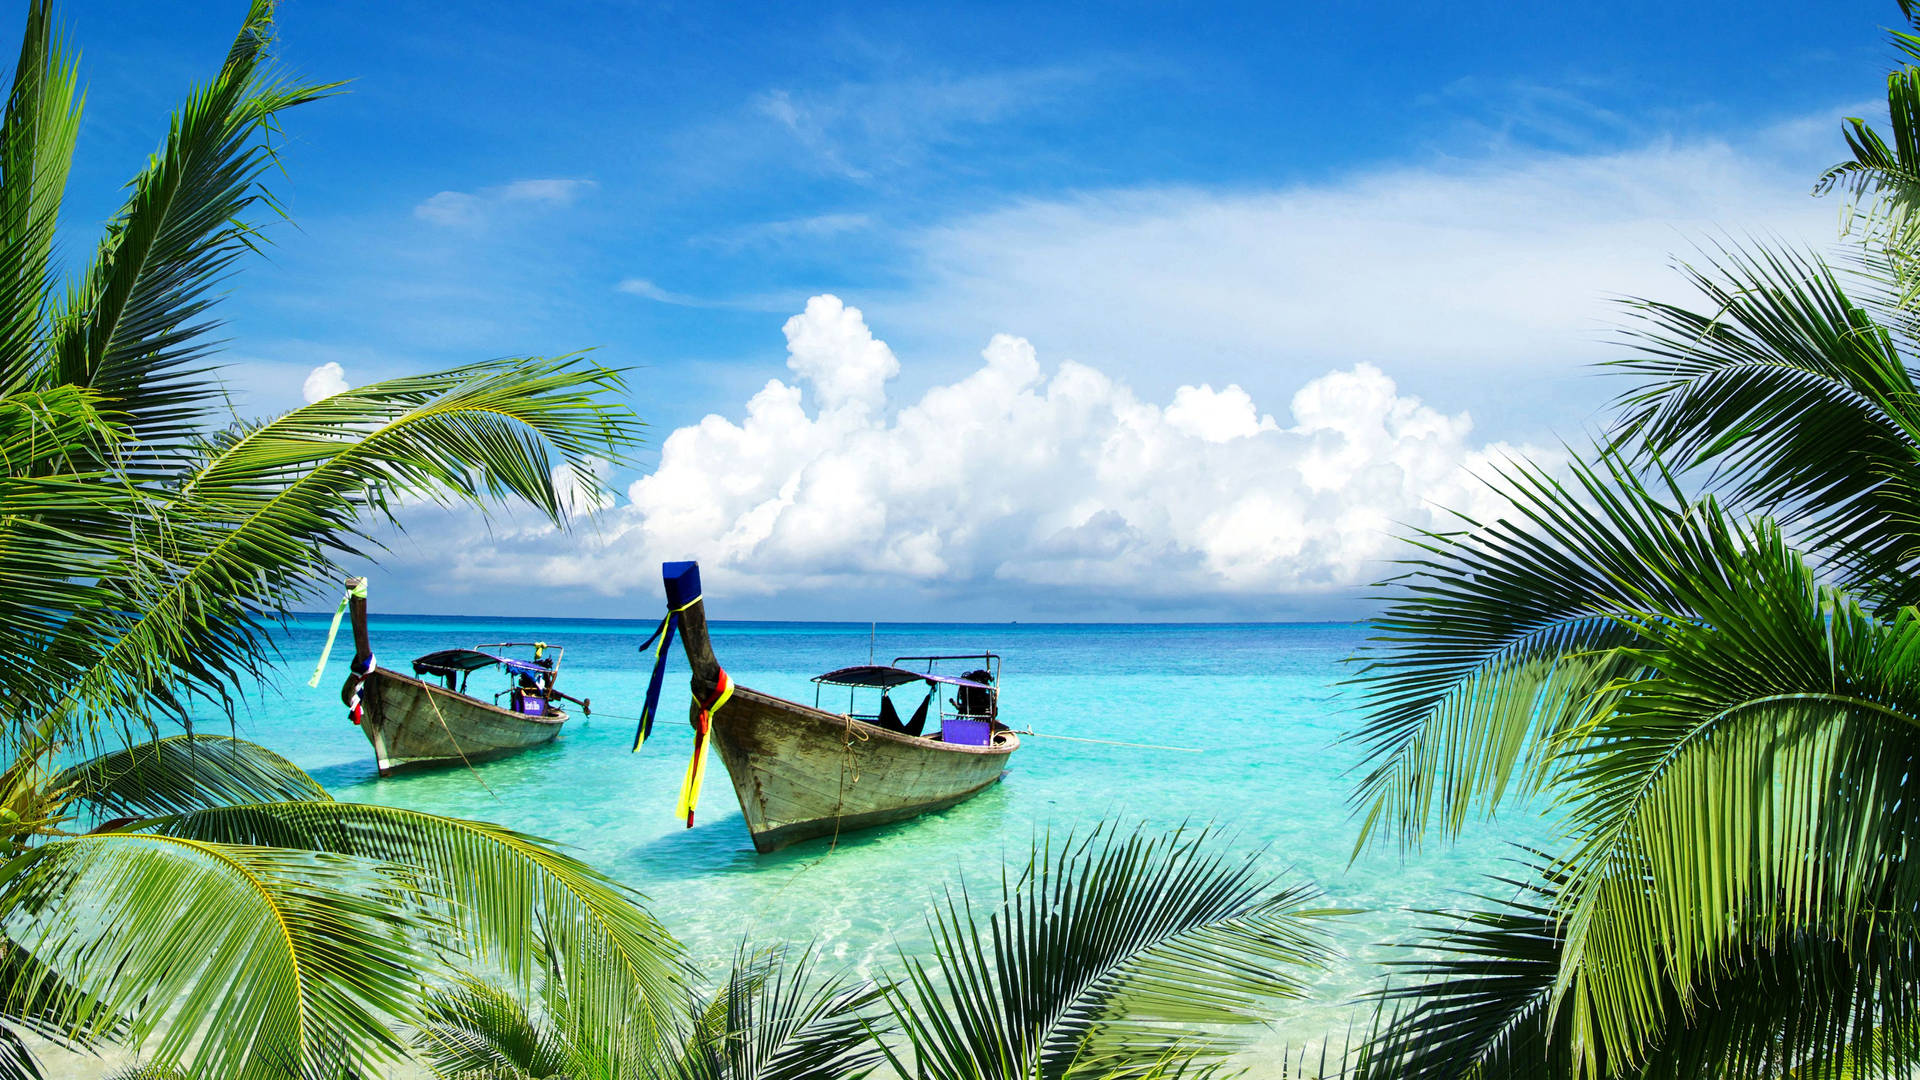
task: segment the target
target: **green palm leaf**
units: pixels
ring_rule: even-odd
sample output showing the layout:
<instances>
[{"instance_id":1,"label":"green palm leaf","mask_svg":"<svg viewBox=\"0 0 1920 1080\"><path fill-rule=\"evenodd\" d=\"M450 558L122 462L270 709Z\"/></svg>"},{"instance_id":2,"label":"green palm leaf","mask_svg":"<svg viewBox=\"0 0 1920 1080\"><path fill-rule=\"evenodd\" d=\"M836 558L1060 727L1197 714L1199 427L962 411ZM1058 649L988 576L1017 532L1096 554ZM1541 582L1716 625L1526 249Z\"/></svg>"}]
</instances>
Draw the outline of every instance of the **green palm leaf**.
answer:
<instances>
[{"instance_id":1,"label":"green palm leaf","mask_svg":"<svg viewBox=\"0 0 1920 1080\"><path fill-rule=\"evenodd\" d=\"M389 1025L412 1018L418 972L430 963L418 944L430 927L392 873L366 860L159 836L110 833L49 843L0 867L0 922L6 933L76 991L56 1006L72 1029L83 1032L104 1017L127 1018L131 1042L162 1064L184 1063L199 1074L243 1077L281 1076L329 1067L343 1060L394 1061L402 1048ZM9 988L14 1002L42 995L46 985L26 979Z\"/></svg>"},{"instance_id":2,"label":"green palm leaf","mask_svg":"<svg viewBox=\"0 0 1920 1080\"><path fill-rule=\"evenodd\" d=\"M842 975L820 977L810 953L777 949L754 956L740 954L724 983L696 1015L686 1047L671 1070L681 1080L814 1080L821 1077L855 1080L868 1074L885 1058L878 1041L880 1021L865 1011L886 996L886 988L854 981Z\"/></svg>"},{"instance_id":3,"label":"green palm leaf","mask_svg":"<svg viewBox=\"0 0 1920 1080\"><path fill-rule=\"evenodd\" d=\"M503 970L523 992L534 986L540 973L560 979L588 1035L596 1038L634 1016L637 1009L661 1023L671 1016L690 979L677 941L637 904L638 894L532 838L502 827L390 807L332 802L298 802L216 807L159 819L145 827L161 835L213 842L328 852L412 868L424 874L447 903L446 918L475 959Z\"/></svg>"},{"instance_id":4,"label":"green palm leaf","mask_svg":"<svg viewBox=\"0 0 1920 1080\"><path fill-rule=\"evenodd\" d=\"M107 814L147 817L188 812L211 806L280 801L326 801L331 798L317 782L291 762L260 745L232 737L188 734L168 737L108 752L54 774L44 785L69 800L83 802Z\"/></svg>"},{"instance_id":5,"label":"green palm leaf","mask_svg":"<svg viewBox=\"0 0 1920 1080\"><path fill-rule=\"evenodd\" d=\"M1513 502L1514 516L1452 534L1428 533L1411 541L1421 551L1400 561L1404 574L1386 582L1388 606L1370 624L1376 633L1356 658L1367 721L1350 737L1366 754L1353 801L1365 815L1359 845L1380 831L1396 832L1404 844L1415 844L1435 820L1449 837L1458 832L1476 805L1491 809L1512 791L1530 792L1549 782L1557 761L1549 750L1604 705L1604 688L1635 670L1636 662L1620 651L1634 636L1612 616L1654 605L1679 612L1672 586L1714 559L1698 520L1716 509L1690 506L1671 484L1664 500L1647 491L1617 456L1603 455L1598 466L1575 462L1572 488L1526 464L1512 465L1495 484Z\"/></svg>"},{"instance_id":6,"label":"green palm leaf","mask_svg":"<svg viewBox=\"0 0 1920 1080\"><path fill-rule=\"evenodd\" d=\"M44 384L87 386L106 396L140 438L136 459L158 464L190 443L221 391L206 367L213 287L241 256L255 250L258 235L245 216L260 203L273 204L257 181L274 157L264 140L280 111L315 99L331 88L277 80L269 66L273 8L272 0L255 0L216 78L192 92L175 116L165 144L133 183L126 205L112 221L90 267L56 316Z\"/></svg>"},{"instance_id":7,"label":"green palm leaf","mask_svg":"<svg viewBox=\"0 0 1920 1080\"><path fill-rule=\"evenodd\" d=\"M53 29L50 0L35 0L30 4L11 91L0 124L0 400L29 386L37 375L44 356L42 333L51 303L54 280L51 263L56 226L78 130L81 107L76 98L77 72Z\"/></svg>"},{"instance_id":8,"label":"green palm leaf","mask_svg":"<svg viewBox=\"0 0 1920 1080\"><path fill-rule=\"evenodd\" d=\"M530 1003L501 986L470 979L432 997L416 1042L436 1074L449 1080L637 1080L644 1077L670 1077L679 1080L817 1080L864 1077L883 1058L874 1031L876 1020L863 1014L885 991L841 977L818 977L806 953L794 958L784 950L739 956L730 974L710 997L689 999L689 1017L665 1028L639 1015L607 1040L582 1027L563 982L554 978L543 985L538 1003Z\"/></svg>"},{"instance_id":9,"label":"green palm leaf","mask_svg":"<svg viewBox=\"0 0 1920 1080\"><path fill-rule=\"evenodd\" d=\"M403 494L469 500L515 497L562 521L567 511L554 474L568 469L596 485L587 457L616 458L637 436L637 425L608 396L622 387L616 374L572 358L549 361L501 361L373 384L294 411L213 448L189 476L135 563L125 564L117 610L138 612L44 723L61 734L77 714L142 708L151 700L179 712L173 688L181 683L223 701L239 683L267 677L271 646L261 615L284 612L313 596L313 581L339 577L335 556L361 556L365 529Z\"/></svg>"},{"instance_id":10,"label":"green palm leaf","mask_svg":"<svg viewBox=\"0 0 1920 1080\"><path fill-rule=\"evenodd\" d=\"M0 720L42 715L58 698L60 689L84 675L100 651L94 639L72 632L81 624L106 632L126 621L103 579L131 553L127 539L151 500L89 465L118 440L122 433L102 417L92 392L70 387L40 392L19 391L0 399L0 639L8 642L8 663L0 666Z\"/></svg>"},{"instance_id":11,"label":"green palm leaf","mask_svg":"<svg viewBox=\"0 0 1920 1080\"><path fill-rule=\"evenodd\" d=\"M1887 922L1902 939L1914 935L1920 872L1896 855L1920 841L1920 827L1911 816L1920 752L1920 617L1910 611L1881 624L1845 595L1820 584L1776 532L1762 526L1741 558L1726 560L1723 580L1701 583L1694 622L1649 615L1637 627L1646 645L1634 650L1653 674L1622 688L1617 707L1596 725L1568 777L1577 847L1566 859L1568 954L1557 985L1570 995L1579 1038L1622 1060L1638 1059L1669 1024L1661 986L1678 987L1683 1010L1753 941L1770 947L1798 934L1845 944L1863 923Z\"/></svg>"},{"instance_id":12,"label":"green palm leaf","mask_svg":"<svg viewBox=\"0 0 1920 1080\"><path fill-rule=\"evenodd\" d=\"M1890 333L1844 291L1830 267L1813 256L1762 250L1728 253L1707 270L1689 269L1689 278L1711 306L1711 315L1672 304L1640 301L1632 308L1646 323L1632 335L1636 355L1615 364L1649 381L1623 397L1616 444L1636 443L1644 454L1715 467L1714 483L1737 506L1762 509L1806 535L1808 544L1834 557L1847 577L1894 607L1920 595L1913 581L1920 554L1920 521L1911 504L1920 487L1920 395Z\"/></svg>"},{"instance_id":13,"label":"green palm leaf","mask_svg":"<svg viewBox=\"0 0 1920 1080\"><path fill-rule=\"evenodd\" d=\"M429 997L415 1042L434 1074L447 1080L600 1080L608 1075L586 1063L547 1014L506 989L488 982L468 979Z\"/></svg>"},{"instance_id":14,"label":"green palm leaf","mask_svg":"<svg viewBox=\"0 0 1920 1080\"><path fill-rule=\"evenodd\" d=\"M1263 1021L1260 1001L1302 993L1299 974L1321 964L1328 953L1320 922L1334 911L1312 907L1313 889L1281 886L1258 870L1256 860L1216 852L1206 833L1124 838L1104 832L1038 846L1020 879L1003 881L1002 902L983 928L964 890L933 918L935 966L908 958L904 986L892 992L895 1012L911 1049L911 1060L889 1053L898 1073L927 1080L1142 1075L1221 1059L1239 1043L1230 1030Z\"/></svg>"}]
</instances>

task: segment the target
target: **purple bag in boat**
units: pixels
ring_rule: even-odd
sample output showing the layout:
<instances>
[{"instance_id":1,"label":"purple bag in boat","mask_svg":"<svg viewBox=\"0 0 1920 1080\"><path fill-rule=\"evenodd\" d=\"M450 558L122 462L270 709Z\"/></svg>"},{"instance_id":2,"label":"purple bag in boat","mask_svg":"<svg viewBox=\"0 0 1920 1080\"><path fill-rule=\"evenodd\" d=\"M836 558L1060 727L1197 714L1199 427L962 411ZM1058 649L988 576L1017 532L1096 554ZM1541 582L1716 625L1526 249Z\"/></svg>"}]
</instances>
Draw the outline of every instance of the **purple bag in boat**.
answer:
<instances>
[{"instance_id":1,"label":"purple bag in boat","mask_svg":"<svg viewBox=\"0 0 1920 1080\"><path fill-rule=\"evenodd\" d=\"M950 744L961 745L985 746L991 743L992 726L989 720L958 717L954 717L944 720L942 728L942 741Z\"/></svg>"}]
</instances>

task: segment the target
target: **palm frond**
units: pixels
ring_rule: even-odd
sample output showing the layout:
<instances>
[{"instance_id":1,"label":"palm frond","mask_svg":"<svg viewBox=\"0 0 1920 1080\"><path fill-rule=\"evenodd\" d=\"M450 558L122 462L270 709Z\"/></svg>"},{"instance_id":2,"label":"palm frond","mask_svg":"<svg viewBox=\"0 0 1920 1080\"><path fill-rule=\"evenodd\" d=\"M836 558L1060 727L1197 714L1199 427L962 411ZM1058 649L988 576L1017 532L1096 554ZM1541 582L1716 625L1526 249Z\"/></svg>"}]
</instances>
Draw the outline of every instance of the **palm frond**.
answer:
<instances>
[{"instance_id":1,"label":"palm frond","mask_svg":"<svg viewBox=\"0 0 1920 1080\"><path fill-rule=\"evenodd\" d=\"M112 567L129 558L132 521L147 514L148 498L89 466L122 435L99 411L96 394L70 386L42 392L20 390L0 400L0 640L7 641L9 662L0 669L0 716L16 731L15 717L42 715L58 698L60 688L83 676L99 653L97 638L72 633L79 623L107 632L126 621L104 580Z\"/></svg>"},{"instance_id":2,"label":"palm frond","mask_svg":"<svg viewBox=\"0 0 1920 1080\"><path fill-rule=\"evenodd\" d=\"M1578 1018L1576 1036L1625 1061L1639 1058L1670 1022L1660 987L1677 986L1685 1010L1691 995L1707 993L1747 942L1771 943L1799 933L1847 943L1863 921L1891 918L1909 936L1920 895L1920 869L1897 855L1920 842L1920 827L1906 811L1920 795L1920 691L1920 616L1909 610L1881 624L1842 592L1820 585L1800 558L1764 522L1742 558L1726 560L1724 578L1694 596L1696 622L1649 615L1638 627L1650 676L1623 687L1617 705L1569 755L1578 762L1567 778L1576 848L1566 859L1568 962L1558 980Z\"/></svg>"},{"instance_id":3,"label":"palm frond","mask_svg":"<svg viewBox=\"0 0 1920 1080\"><path fill-rule=\"evenodd\" d=\"M1556 760L1547 750L1603 705L1603 690L1636 667L1621 650L1634 636L1612 616L1654 605L1679 612L1667 579L1682 578L1711 561L1698 520L1713 508L1691 506L1669 482L1665 499L1648 491L1620 457L1603 453L1598 464L1574 463L1572 487L1523 462L1506 467L1492 482L1513 504L1515 516L1450 534L1429 533L1410 541L1421 551L1399 561L1403 574L1382 584L1387 604L1371 624L1374 634L1356 658L1367 721L1348 738L1363 746L1363 774L1352 799L1364 815L1359 844L1387 831L1411 847L1436 820L1448 836L1458 832L1476 806L1491 809L1514 790L1525 794L1547 782Z\"/></svg>"},{"instance_id":4,"label":"palm frond","mask_svg":"<svg viewBox=\"0 0 1920 1080\"><path fill-rule=\"evenodd\" d=\"M430 1069L444 1080L613 1080L612 1075L596 1069L578 1053L549 1015L505 988L483 980L467 979L431 994L423 1010L425 1015L414 1040Z\"/></svg>"},{"instance_id":5,"label":"palm frond","mask_svg":"<svg viewBox=\"0 0 1920 1080\"><path fill-rule=\"evenodd\" d=\"M905 959L906 981L890 995L912 1059L888 1051L897 1073L926 1080L1049 1080L1078 1075L1135 1076L1219 1061L1239 1043L1232 1032L1262 1021L1261 1001L1301 994L1302 977L1329 954L1322 927L1331 910L1314 907L1312 888L1280 885L1259 870L1256 860L1216 851L1207 834L1179 832L1157 838L1101 832L1038 845L1019 880L1003 880L1001 904L983 927L964 887L932 919L934 963Z\"/></svg>"},{"instance_id":6,"label":"palm frond","mask_svg":"<svg viewBox=\"0 0 1920 1080\"><path fill-rule=\"evenodd\" d=\"M839 975L820 977L811 954L782 948L757 955L741 953L724 983L697 1014L687 1043L671 1070L681 1080L810 1080L829 1077L856 1080L867 1075L885 1058L878 1041L879 1018L867 1015L868 1008L885 998L887 989Z\"/></svg>"},{"instance_id":7,"label":"palm frond","mask_svg":"<svg viewBox=\"0 0 1920 1080\"><path fill-rule=\"evenodd\" d=\"M112 815L148 817L188 812L213 806L280 801L329 801L326 790L289 760L255 743L231 737L185 733L111 751L58 772L44 785L68 800L81 802Z\"/></svg>"},{"instance_id":8,"label":"palm frond","mask_svg":"<svg viewBox=\"0 0 1920 1080\"><path fill-rule=\"evenodd\" d=\"M55 1005L71 1028L84 1031L102 1015L127 1018L129 1041L161 1065L183 1064L196 1073L240 1077L296 1075L345 1060L392 1061L402 1049L389 1025L410 1019L419 972L430 965L419 946L435 932L391 873L373 862L314 853L209 843L167 836L106 833L46 844L0 867L0 928L75 991ZM9 987L12 1001L44 996L48 987L29 979Z\"/></svg>"},{"instance_id":9,"label":"palm frond","mask_svg":"<svg viewBox=\"0 0 1920 1080\"><path fill-rule=\"evenodd\" d=\"M1405 945L1421 958L1395 963L1396 975L1412 979L1381 991L1380 1000L1398 1011L1379 1011L1356 1052L1320 1075L1351 1080L1551 1080L1579 1075L1623 1075L1645 1080L1772 1080L1778 1078L1896 1077L1910 1074L1915 1050L1905 988L1913 982L1916 953L1911 934L1864 927L1845 941L1805 933L1769 942L1749 940L1712 980L1683 994L1668 984L1658 992L1673 1019L1635 1061L1623 1068L1577 1038L1578 1004L1564 1006L1557 991L1560 970L1571 961L1560 917L1566 877L1534 852L1525 879L1491 879L1509 891L1480 897L1481 907L1463 912L1422 912L1448 921L1424 927L1420 938Z\"/></svg>"},{"instance_id":10,"label":"palm frond","mask_svg":"<svg viewBox=\"0 0 1920 1080\"><path fill-rule=\"evenodd\" d=\"M595 484L588 457L618 460L637 435L637 425L611 397L622 385L617 374L572 357L549 361L500 361L373 384L291 412L212 449L167 506L160 527L143 536L142 550L111 578L121 592L114 610L136 612L44 723L63 732L77 713L139 713L150 703L181 713L180 686L224 702L237 684L267 677L272 648L264 616L282 614L312 597L315 581L338 579L337 557L360 557L368 529L403 495L461 499L520 498L558 522L567 512L553 475L568 468Z\"/></svg>"},{"instance_id":11,"label":"palm frond","mask_svg":"<svg viewBox=\"0 0 1920 1080\"><path fill-rule=\"evenodd\" d=\"M677 941L639 905L640 895L539 841L503 827L391 807L333 802L299 802L217 807L159 819L147 827L159 834L215 842L330 852L413 868L431 880L448 905L445 915L472 957L501 971L523 992L531 990L542 972L561 981L586 1035L593 1037L632 1019L638 1010L660 1023L670 1022L690 978Z\"/></svg>"},{"instance_id":12,"label":"palm frond","mask_svg":"<svg viewBox=\"0 0 1920 1080\"><path fill-rule=\"evenodd\" d=\"M1710 314L1670 303L1637 300L1631 308L1646 324L1630 335L1636 354L1614 365L1650 380L1622 398L1615 445L1638 444L1643 454L1714 468L1714 484L1735 507L1762 510L1805 535L1807 543L1836 560L1836 569L1860 586L1884 594L1888 607L1910 602L1916 565L1920 565L1920 525L1908 502L1920 486L1920 395L1889 332L1847 294L1830 268L1817 257L1761 248L1748 252L1727 252L1707 268L1687 270L1689 278L1710 306Z\"/></svg>"},{"instance_id":13,"label":"palm frond","mask_svg":"<svg viewBox=\"0 0 1920 1080\"><path fill-rule=\"evenodd\" d=\"M86 386L104 395L139 437L132 460L156 467L188 444L222 390L207 369L213 288L241 257L256 248L258 233L246 216L259 205L274 205L258 180L274 158L266 140L280 111L318 98L331 88L283 80L272 72L268 53L274 24L272 0L255 0L216 78L193 91L175 115L165 144L133 182L126 204L111 222L90 267L57 312L44 384Z\"/></svg>"},{"instance_id":14,"label":"palm frond","mask_svg":"<svg viewBox=\"0 0 1920 1080\"><path fill-rule=\"evenodd\" d=\"M30 4L11 90L0 125L0 400L31 385L44 357L44 333L55 284L51 261L56 227L81 116L75 67L53 27L50 0L35 0Z\"/></svg>"}]
</instances>

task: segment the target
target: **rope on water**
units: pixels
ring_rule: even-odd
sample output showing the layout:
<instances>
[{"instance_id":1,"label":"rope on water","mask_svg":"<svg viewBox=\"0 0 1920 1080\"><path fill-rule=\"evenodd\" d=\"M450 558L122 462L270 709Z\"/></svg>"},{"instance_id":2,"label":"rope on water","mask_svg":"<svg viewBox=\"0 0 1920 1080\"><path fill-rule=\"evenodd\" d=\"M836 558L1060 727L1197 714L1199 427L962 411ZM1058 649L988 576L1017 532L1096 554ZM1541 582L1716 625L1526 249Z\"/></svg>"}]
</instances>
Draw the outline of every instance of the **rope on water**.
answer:
<instances>
[{"instance_id":1,"label":"rope on water","mask_svg":"<svg viewBox=\"0 0 1920 1080\"><path fill-rule=\"evenodd\" d=\"M1035 732L1030 729L1014 731L1020 735L1116 746L1178 752L1203 753L1204 749L1083 737L1077 737Z\"/></svg>"}]
</instances>

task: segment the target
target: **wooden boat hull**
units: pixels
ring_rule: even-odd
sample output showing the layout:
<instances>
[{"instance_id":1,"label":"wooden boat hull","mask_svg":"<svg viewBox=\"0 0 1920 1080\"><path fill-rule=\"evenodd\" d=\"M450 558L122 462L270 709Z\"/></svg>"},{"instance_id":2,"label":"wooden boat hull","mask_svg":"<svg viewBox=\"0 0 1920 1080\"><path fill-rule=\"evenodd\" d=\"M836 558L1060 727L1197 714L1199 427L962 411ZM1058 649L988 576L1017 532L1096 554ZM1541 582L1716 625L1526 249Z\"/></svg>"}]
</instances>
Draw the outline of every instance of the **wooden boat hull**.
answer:
<instances>
[{"instance_id":1,"label":"wooden boat hull","mask_svg":"<svg viewBox=\"0 0 1920 1080\"><path fill-rule=\"evenodd\" d=\"M712 740L730 775L756 849L766 853L803 840L892 823L954 805L997 783L1020 740L1012 731L1000 730L988 746L949 745L934 739L909 736L738 686L729 701L712 719Z\"/></svg>"},{"instance_id":2,"label":"wooden boat hull","mask_svg":"<svg viewBox=\"0 0 1920 1080\"><path fill-rule=\"evenodd\" d=\"M553 741L569 716L560 711L541 718L518 714L393 671L377 668L364 680L362 728L374 749L379 770L383 777L398 765L426 762L458 762L494 758Z\"/></svg>"}]
</instances>

